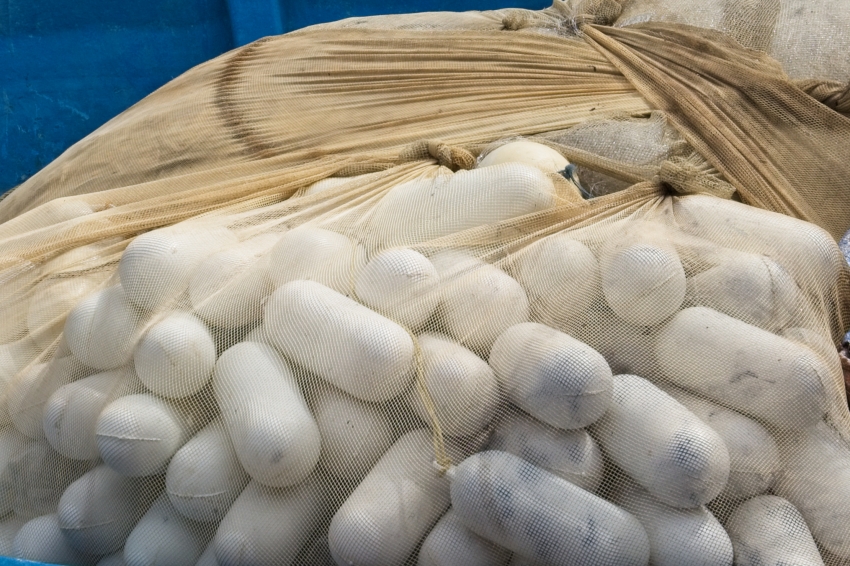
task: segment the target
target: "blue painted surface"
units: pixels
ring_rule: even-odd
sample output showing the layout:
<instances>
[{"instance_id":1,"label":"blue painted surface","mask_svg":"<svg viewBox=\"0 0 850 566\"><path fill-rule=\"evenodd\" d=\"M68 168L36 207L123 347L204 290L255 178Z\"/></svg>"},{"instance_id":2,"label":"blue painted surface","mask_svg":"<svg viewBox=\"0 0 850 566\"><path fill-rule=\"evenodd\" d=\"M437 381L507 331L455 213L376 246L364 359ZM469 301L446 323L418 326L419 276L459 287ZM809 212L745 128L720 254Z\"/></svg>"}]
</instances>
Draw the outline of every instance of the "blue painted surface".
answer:
<instances>
[{"instance_id":1,"label":"blue painted surface","mask_svg":"<svg viewBox=\"0 0 850 566\"><path fill-rule=\"evenodd\" d=\"M491 9L510 6L540 9L551 3L546 0L427 0L313 0L305 2L286 0L149 0L141 3L122 0L0 0L0 193L19 184L56 158L68 147L157 88L192 67L236 47L264 36L278 34L308 25L354 16L421 11Z\"/></svg>"},{"instance_id":2,"label":"blue painted surface","mask_svg":"<svg viewBox=\"0 0 850 566\"><path fill-rule=\"evenodd\" d=\"M304 2L296 2L281 0L281 12L284 30L289 31L309 25L351 17L379 14L394 14L421 11L448 11L489 10L509 7L535 9L541 9L551 5L551 0L418 0L398 0L394 1L380 0L312 0Z\"/></svg>"},{"instance_id":3,"label":"blue painted surface","mask_svg":"<svg viewBox=\"0 0 850 566\"><path fill-rule=\"evenodd\" d=\"M228 0L228 5L234 46L242 46L262 37L281 34L299 28L285 27L281 15L282 4L277 0Z\"/></svg>"},{"instance_id":4,"label":"blue painted surface","mask_svg":"<svg viewBox=\"0 0 850 566\"><path fill-rule=\"evenodd\" d=\"M60 0L0 0L0 192L18 184L50 162L68 147L157 88L188 69L233 47L226 0L151 0L133 3L113 0L85 0L79 3Z\"/></svg>"},{"instance_id":5,"label":"blue painted surface","mask_svg":"<svg viewBox=\"0 0 850 566\"><path fill-rule=\"evenodd\" d=\"M0 566L53 566L45 563L37 562L30 561L4 557L0 556Z\"/></svg>"}]
</instances>

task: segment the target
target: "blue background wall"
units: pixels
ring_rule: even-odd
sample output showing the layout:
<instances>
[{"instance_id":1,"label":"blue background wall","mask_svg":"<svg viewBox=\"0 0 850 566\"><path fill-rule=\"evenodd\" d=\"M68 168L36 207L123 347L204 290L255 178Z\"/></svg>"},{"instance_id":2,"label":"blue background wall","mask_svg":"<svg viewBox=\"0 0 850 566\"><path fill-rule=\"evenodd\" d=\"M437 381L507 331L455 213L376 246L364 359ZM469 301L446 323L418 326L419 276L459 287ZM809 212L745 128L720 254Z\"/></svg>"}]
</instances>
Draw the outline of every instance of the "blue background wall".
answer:
<instances>
[{"instance_id":1,"label":"blue background wall","mask_svg":"<svg viewBox=\"0 0 850 566\"><path fill-rule=\"evenodd\" d=\"M490 9L510 6L540 9L551 3L545 0L405 0L390 2L375 0L313 0L297 2L286 0L147 0L143 2L120 0L0 0L0 193L24 181L80 139L163 84L201 62L266 35L279 34L308 25L355 16L420 11Z\"/></svg>"}]
</instances>

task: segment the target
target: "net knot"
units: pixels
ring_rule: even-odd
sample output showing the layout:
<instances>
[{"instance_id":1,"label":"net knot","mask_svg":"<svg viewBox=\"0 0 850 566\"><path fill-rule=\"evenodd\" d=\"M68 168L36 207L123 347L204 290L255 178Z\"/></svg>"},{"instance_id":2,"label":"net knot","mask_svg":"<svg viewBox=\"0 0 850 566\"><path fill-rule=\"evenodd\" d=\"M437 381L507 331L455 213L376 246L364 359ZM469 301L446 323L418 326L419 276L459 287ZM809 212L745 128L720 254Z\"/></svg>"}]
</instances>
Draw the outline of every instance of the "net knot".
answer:
<instances>
[{"instance_id":1,"label":"net knot","mask_svg":"<svg viewBox=\"0 0 850 566\"><path fill-rule=\"evenodd\" d=\"M433 158L437 160L440 165L445 166L455 171L462 169L466 170L473 169L476 164L475 156L467 150L457 146L452 146L439 141L429 141L427 146L429 155Z\"/></svg>"}]
</instances>

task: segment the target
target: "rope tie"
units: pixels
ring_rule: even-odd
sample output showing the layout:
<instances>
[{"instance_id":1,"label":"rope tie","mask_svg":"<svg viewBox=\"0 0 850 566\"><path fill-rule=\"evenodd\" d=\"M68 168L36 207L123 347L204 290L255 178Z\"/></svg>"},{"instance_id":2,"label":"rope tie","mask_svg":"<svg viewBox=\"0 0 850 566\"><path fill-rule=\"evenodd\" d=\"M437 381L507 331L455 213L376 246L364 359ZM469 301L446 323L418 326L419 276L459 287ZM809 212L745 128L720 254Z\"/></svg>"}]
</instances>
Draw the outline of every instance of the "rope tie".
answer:
<instances>
[{"instance_id":1,"label":"rope tie","mask_svg":"<svg viewBox=\"0 0 850 566\"><path fill-rule=\"evenodd\" d=\"M432 434L432 441L435 457L435 463L441 475L445 474L453 465L447 453L443 431L436 410L435 404L425 381L423 354L418 340L414 334L408 330L414 344L415 370L415 383L418 395L424 406L430 422Z\"/></svg>"}]
</instances>

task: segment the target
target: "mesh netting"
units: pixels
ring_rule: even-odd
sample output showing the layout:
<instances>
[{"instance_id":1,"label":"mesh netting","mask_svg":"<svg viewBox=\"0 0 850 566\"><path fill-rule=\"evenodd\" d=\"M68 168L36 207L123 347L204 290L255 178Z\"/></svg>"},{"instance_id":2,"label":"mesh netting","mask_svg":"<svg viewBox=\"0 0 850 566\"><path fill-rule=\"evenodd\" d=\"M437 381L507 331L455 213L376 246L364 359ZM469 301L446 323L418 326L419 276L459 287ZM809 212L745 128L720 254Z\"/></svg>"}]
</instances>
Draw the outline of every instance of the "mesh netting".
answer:
<instances>
[{"instance_id":1,"label":"mesh netting","mask_svg":"<svg viewBox=\"0 0 850 566\"><path fill-rule=\"evenodd\" d=\"M623 3L623 10L616 25L626 26L640 22L653 21L685 24L725 32L745 46L764 51L777 60L792 79L817 79L850 83L850 62L846 56L850 43L846 32L850 25L850 14L843 0L628 0Z\"/></svg>"},{"instance_id":2,"label":"mesh netting","mask_svg":"<svg viewBox=\"0 0 850 566\"><path fill-rule=\"evenodd\" d=\"M640 180L650 180L659 175L662 164L678 157L687 157L692 151L671 126L663 113L653 112L647 116L627 115L588 120L567 130L548 133L541 137L570 155L574 161L585 156L584 165L576 167L585 196L598 196L620 191ZM605 174L605 164L614 166L614 170Z\"/></svg>"},{"instance_id":3,"label":"mesh netting","mask_svg":"<svg viewBox=\"0 0 850 566\"><path fill-rule=\"evenodd\" d=\"M257 42L193 69L95 132L0 203L0 554L70 565L365 566L850 564L850 416L837 346L848 326L848 268L835 239L847 230L848 119L825 102L831 95L790 82L776 62L716 32L733 30L706 23L712 2L686 15L712 32L654 19L636 24L636 0L619 17L632 19L628 27L607 27L622 11L615 0L558 1L549 10L413 15L351 19Z\"/></svg>"}]
</instances>

